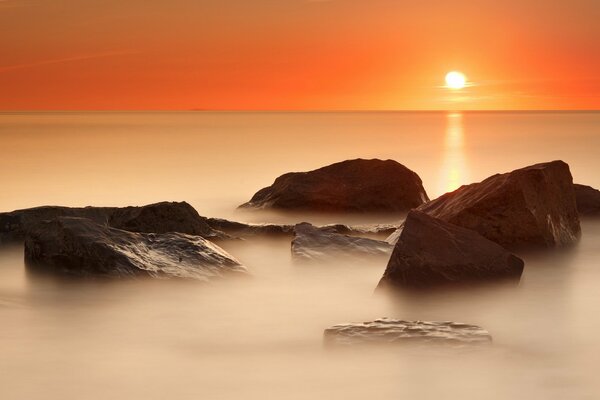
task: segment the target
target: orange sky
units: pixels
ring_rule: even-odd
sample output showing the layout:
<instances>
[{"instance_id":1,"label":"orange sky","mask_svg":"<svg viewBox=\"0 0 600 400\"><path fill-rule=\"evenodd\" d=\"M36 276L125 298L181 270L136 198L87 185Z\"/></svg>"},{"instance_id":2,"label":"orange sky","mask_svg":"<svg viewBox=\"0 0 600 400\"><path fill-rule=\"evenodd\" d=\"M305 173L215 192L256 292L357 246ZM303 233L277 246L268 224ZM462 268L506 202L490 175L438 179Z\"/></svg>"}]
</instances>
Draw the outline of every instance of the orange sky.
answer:
<instances>
[{"instance_id":1,"label":"orange sky","mask_svg":"<svg viewBox=\"0 0 600 400\"><path fill-rule=\"evenodd\" d=\"M600 109L600 0L543 1L539 0L501 1L295 0L0 0L0 110L211 109L292 109L297 110L412 109ZM465 73L474 86L456 93L442 87L445 72L456 69Z\"/></svg>"}]
</instances>

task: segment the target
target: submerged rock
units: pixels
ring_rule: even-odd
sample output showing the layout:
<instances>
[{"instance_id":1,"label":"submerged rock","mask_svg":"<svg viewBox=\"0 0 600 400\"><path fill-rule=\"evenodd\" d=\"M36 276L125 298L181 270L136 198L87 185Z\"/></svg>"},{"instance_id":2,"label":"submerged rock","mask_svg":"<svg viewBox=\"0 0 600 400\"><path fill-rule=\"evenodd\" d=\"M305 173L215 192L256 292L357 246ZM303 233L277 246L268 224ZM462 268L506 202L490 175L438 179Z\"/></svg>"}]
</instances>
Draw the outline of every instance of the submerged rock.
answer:
<instances>
[{"instance_id":1,"label":"submerged rock","mask_svg":"<svg viewBox=\"0 0 600 400\"><path fill-rule=\"evenodd\" d=\"M393 246L386 242L377 240L340 234L315 227L308 223L302 223L295 226L294 231L294 237L292 241L291 248L293 259L305 261L328 260L335 260L343 257L354 258L380 257L387 258L392 250Z\"/></svg>"},{"instance_id":2,"label":"submerged rock","mask_svg":"<svg viewBox=\"0 0 600 400\"><path fill-rule=\"evenodd\" d=\"M325 344L338 345L378 344L425 343L455 345L491 344L492 340L491 335L485 330L479 326L447 321L443 322L409 321L384 318L370 322L354 323L336 325L324 331Z\"/></svg>"},{"instance_id":3,"label":"submerged rock","mask_svg":"<svg viewBox=\"0 0 600 400\"><path fill-rule=\"evenodd\" d=\"M383 276L377 288L428 288L434 286L510 280L519 281L525 262L497 244L485 238L474 231L450 224L413 209L408 215L398 241L395 246Z\"/></svg>"},{"instance_id":4,"label":"submerged rock","mask_svg":"<svg viewBox=\"0 0 600 400\"><path fill-rule=\"evenodd\" d=\"M285 224L272 224L268 223L262 224L245 223L219 218L207 218L206 220L209 226L216 231L221 232L232 237L242 238L252 236L290 236L294 234L294 229L295 225ZM349 235L388 235L392 233L397 229L397 225L382 224L362 225L355 226L340 224L330 224L317 227L318 229L327 232L344 234Z\"/></svg>"},{"instance_id":5,"label":"submerged rock","mask_svg":"<svg viewBox=\"0 0 600 400\"><path fill-rule=\"evenodd\" d=\"M127 277L146 276L158 278L187 278L205 281L222 276L228 273L246 273L246 268L221 248L201 237L178 233L135 233L109 227L84 218L70 217L61 217L48 221L41 222L27 231L25 239L25 257L28 264L43 270L79 276L104 277Z\"/></svg>"},{"instance_id":6,"label":"submerged rock","mask_svg":"<svg viewBox=\"0 0 600 400\"><path fill-rule=\"evenodd\" d=\"M578 211L580 215L587 216L600 216L600 191L592 187L584 185L578 184L574 184L575 193Z\"/></svg>"},{"instance_id":7,"label":"submerged rock","mask_svg":"<svg viewBox=\"0 0 600 400\"><path fill-rule=\"evenodd\" d=\"M279 176L272 185L257 192L250 201L240 206L252 208L271 208L285 210L295 210L325 212L392 212L407 211L429 201L419 175L393 160L369 160L357 159L336 163L313 171L289 173Z\"/></svg>"},{"instance_id":8,"label":"submerged rock","mask_svg":"<svg viewBox=\"0 0 600 400\"><path fill-rule=\"evenodd\" d=\"M234 237L242 237L260 235L273 236L290 235L293 233L294 225L264 224L254 224L232 221L220 218L208 218L206 221L211 228L217 231L220 231Z\"/></svg>"},{"instance_id":9,"label":"submerged rock","mask_svg":"<svg viewBox=\"0 0 600 400\"><path fill-rule=\"evenodd\" d=\"M508 173L494 175L481 182L464 186L419 207L418 210L449 223L476 231L485 237L507 248L536 247L558 247L572 244L578 240L581 232L571 174L568 165L560 160L522 168Z\"/></svg>"},{"instance_id":10,"label":"submerged rock","mask_svg":"<svg viewBox=\"0 0 600 400\"><path fill-rule=\"evenodd\" d=\"M73 207L47 206L26 209L5 213L0 213L0 241L15 240L22 240L28 230L42 221L54 219L60 217L75 217L86 218L101 224L107 224L115 228L137 232L156 233L177 232L208 237L218 237L223 234L211 228L207 223L205 218L200 216L192 206L185 202L163 202L139 207L85 207L81 208Z\"/></svg>"}]
</instances>

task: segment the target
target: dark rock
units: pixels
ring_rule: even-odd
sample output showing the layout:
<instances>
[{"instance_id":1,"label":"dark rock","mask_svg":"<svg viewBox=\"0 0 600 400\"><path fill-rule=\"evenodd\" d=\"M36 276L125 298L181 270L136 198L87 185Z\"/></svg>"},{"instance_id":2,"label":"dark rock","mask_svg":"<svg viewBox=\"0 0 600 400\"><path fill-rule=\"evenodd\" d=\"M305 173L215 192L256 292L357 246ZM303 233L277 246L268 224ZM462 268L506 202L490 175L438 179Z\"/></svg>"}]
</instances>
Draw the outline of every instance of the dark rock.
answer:
<instances>
[{"instance_id":1,"label":"dark rock","mask_svg":"<svg viewBox=\"0 0 600 400\"><path fill-rule=\"evenodd\" d=\"M574 184L575 193L578 211L580 215L587 216L600 216L600 191L589 186L578 184Z\"/></svg>"},{"instance_id":2,"label":"dark rock","mask_svg":"<svg viewBox=\"0 0 600 400\"><path fill-rule=\"evenodd\" d=\"M393 246L386 242L372 239L344 235L320 229L307 223L302 223L295 226L294 231L294 236L291 247L293 257L297 260L307 261L324 260L336 260L345 257L356 259L371 257L378 257L387 258L392 250Z\"/></svg>"},{"instance_id":3,"label":"dark rock","mask_svg":"<svg viewBox=\"0 0 600 400\"><path fill-rule=\"evenodd\" d=\"M325 343L331 345L383 344L403 344L412 343L443 344L456 346L480 344L490 344L492 339L489 333L479 326L453 322L442 322L408 321L383 318L370 322L343 324L337 325L325 330L324 335Z\"/></svg>"},{"instance_id":4,"label":"dark rock","mask_svg":"<svg viewBox=\"0 0 600 400\"><path fill-rule=\"evenodd\" d=\"M178 233L135 233L109 227L84 218L62 217L41 222L26 232L25 243L25 257L28 265L42 270L84 277L129 277L146 276L158 278L187 278L205 281L222 276L228 273L245 273L246 269L239 262L216 245L201 237Z\"/></svg>"},{"instance_id":5,"label":"dark rock","mask_svg":"<svg viewBox=\"0 0 600 400\"><path fill-rule=\"evenodd\" d=\"M287 173L277 178L271 186L262 189L255 194L250 201L239 207L264 208L325 212L393 212L406 211L421 205L429 199L417 174L393 160L371 160L355 159L341 162L308 172Z\"/></svg>"},{"instance_id":6,"label":"dark rock","mask_svg":"<svg viewBox=\"0 0 600 400\"><path fill-rule=\"evenodd\" d=\"M55 206L46 206L14 211L6 213L0 213L0 242L11 240L22 240L26 232L41 221L53 219L60 217L75 217L86 218L101 224L106 224L116 228L137 232L157 233L176 232L198 235L209 238L222 236L221 232L216 231L208 225L205 218L198 215L195 209L185 202L163 202L139 207L93 207L75 208Z\"/></svg>"},{"instance_id":7,"label":"dark rock","mask_svg":"<svg viewBox=\"0 0 600 400\"><path fill-rule=\"evenodd\" d=\"M219 233L210 227L205 217L200 216L192 206L186 202L162 202L139 207L131 207L117 208L110 216L108 223L111 226L116 228L134 232L159 233L177 232L201 236L207 238L218 237Z\"/></svg>"},{"instance_id":8,"label":"dark rock","mask_svg":"<svg viewBox=\"0 0 600 400\"><path fill-rule=\"evenodd\" d=\"M443 285L461 284L501 280L513 280L518 282L522 273L524 265L523 261L497 244L485 238L474 231L450 224L413 209L408 215L401 233L390 258L387 267L378 287L421 288Z\"/></svg>"},{"instance_id":9,"label":"dark rock","mask_svg":"<svg viewBox=\"0 0 600 400\"><path fill-rule=\"evenodd\" d=\"M219 218L208 218L206 221L209 226L214 230L222 232L234 237L242 237L260 235L272 236L291 235L295 225L263 224L250 224L232 221Z\"/></svg>"},{"instance_id":10,"label":"dark rock","mask_svg":"<svg viewBox=\"0 0 600 400\"><path fill-rule=\"evenodd\" d=\"M494 175L479 183L464 186L421 206L418 210L447 222L476 231L487 238L505 247L512 249L526 247L557 247L572 244L578 240L581 232L571 174L568 165L560 160L527 167L503 174Z\"/></svg>"}]
</instances>

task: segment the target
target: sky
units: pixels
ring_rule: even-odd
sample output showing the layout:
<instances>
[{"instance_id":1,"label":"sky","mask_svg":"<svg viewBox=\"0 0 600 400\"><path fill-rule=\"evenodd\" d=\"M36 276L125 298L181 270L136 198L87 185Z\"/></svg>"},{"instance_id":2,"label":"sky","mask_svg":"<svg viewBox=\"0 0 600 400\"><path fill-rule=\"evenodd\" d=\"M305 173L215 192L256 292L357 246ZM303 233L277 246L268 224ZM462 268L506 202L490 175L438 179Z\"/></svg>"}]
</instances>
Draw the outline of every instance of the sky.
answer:
<instances>
[{"instance_id":1,"label":"sky","mask_svg":"<svg viewBox=\"0 0 600 400\"><path fill-rule=\"evenodd\" d=\"M331 0L0 0L0 110L411 110L600 109L600 0L549 1L545 0L465 1ZM444 88L444 75L453 69L465 73L470 85L460 91Z\"/></svg>"}]
</instances>

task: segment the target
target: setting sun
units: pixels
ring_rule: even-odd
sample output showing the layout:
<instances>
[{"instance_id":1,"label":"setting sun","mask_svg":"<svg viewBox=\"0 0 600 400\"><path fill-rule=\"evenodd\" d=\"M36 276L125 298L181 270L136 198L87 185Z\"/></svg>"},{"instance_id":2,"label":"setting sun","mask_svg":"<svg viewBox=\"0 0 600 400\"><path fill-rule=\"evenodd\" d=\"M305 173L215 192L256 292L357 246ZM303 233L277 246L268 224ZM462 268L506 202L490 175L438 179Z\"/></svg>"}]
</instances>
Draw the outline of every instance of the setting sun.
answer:
<instances>
[{"instance_id":1,"label":"setting sun","mask_svg":"<svg viewBox=\"0 0 600 400\"><path fill-rule=\"evenodd\" d=\"M452 72L447 73L445 77L446 85L448 88L453 89L461 89L465 87L466 85L466 78L464 74L460 72L454 71L450 71Z\"/></svg>"}]
</instances>

